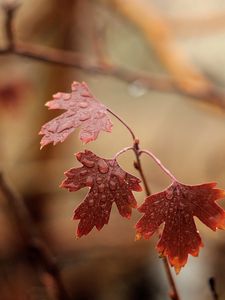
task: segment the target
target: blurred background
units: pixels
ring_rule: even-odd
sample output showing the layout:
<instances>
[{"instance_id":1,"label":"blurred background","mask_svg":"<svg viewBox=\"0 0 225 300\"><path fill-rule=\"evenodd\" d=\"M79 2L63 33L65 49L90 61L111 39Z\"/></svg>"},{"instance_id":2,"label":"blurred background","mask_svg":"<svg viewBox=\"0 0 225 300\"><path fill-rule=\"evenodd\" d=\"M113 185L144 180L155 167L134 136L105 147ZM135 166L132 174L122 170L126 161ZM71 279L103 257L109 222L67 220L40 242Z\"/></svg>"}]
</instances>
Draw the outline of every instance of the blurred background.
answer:
<instances>
[{"instance_id":1,"label":"blurred background","mask_svg":"<svg viewBox=\"0 0 225 300\"><path fill-rule=\"evenodd\" d=\"M225 136L224 109L225 97L220 96L215 99L215 85L222 95L225 84L225 1L191 0L132 0L128 1L110 0L64 0L21 0L14 16L14 41L77 52L86 56L88 62L99 62L104 67L109 63L134 72L144 72L156 79L165 78L173 83L173 91L167 91L163 88L150 88L140 79L124 80L116 76L107 76L100 72L89 72L78 68L61 66L9 53L0 56L0 166L0 170L27 209L32 220L33 226L56 259L65 288L71 299L86 300L169 299L167 282L162 263L155 250L156 236L149 241L134 242L134 225L141 216L135 210L130 221L121 217L114 206L112 211L109 224L99 232L95 229L87 236L76 241L75 234L77 223L72 220L73 211L87 193L87 188L73 194L61 189L59 185L64 178L63 172L74 166L78 166L73 154L86 148L94 151L97 155L109 158L124 147L130 146L132 142L128 132L113 118L114 127L111 134L101 133L97 141L84 146L78 139L78 130L63 143L54 147L50 145L40 151L40 137L38 133L44 123L56 116L60 112L48 111L44 104L58 91L69 92L72 81L85 81L97 98L126 121L140 139L142 147L151 150L175 175L180 181L189 184L216 181L220 188L225 188ZM33 237L22 236L20 221L12 211L10 201L0 192L0 300L23 299L64 299L58 296L53 278L37 260L25 240ZM189 257L188 263L178 276L173 273L182 300L194 299L203 300L214 299L208 285L209 278L214 276L220 300L225 298L225 237L222 231L213 232L196 220L205 247L201 250L198 258ZM169 181L155 164L147 158L143 158L144 171L153 192L158 192L168 185ZM126 153L118 159L124 169L138 177L137 171L133 167L133 153ZM5 27L6 11L0 9L0 48L4 48L7 43ZM144 193L135 193L138 203L143 203ZM1 4L11 5L14 1L1 0Z\"/></svg>"}]
</instances>

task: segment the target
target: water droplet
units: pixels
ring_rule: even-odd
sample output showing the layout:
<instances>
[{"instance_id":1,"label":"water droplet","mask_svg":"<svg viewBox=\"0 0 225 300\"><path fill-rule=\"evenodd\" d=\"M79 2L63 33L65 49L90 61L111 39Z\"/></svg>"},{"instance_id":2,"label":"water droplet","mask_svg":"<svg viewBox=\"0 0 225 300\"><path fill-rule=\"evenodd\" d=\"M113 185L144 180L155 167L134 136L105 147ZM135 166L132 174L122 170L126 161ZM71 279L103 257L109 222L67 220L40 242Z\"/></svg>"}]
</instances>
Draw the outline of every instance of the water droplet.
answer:
<instances>
[{"instance_id":1,"label":"water droplet","mask_svg":"<svg viewBox=\"0 0 225 300\"><path fill-rule=\"evenodd\" d=\"M186 222L189 222L190 218L189 214L186 214L184 217Z\"/></svg>"},{"instance_id":2,"label":"water droplet","mask_svg":"<svg viewBox=\"0 0 225 300\"><path fill-rule=\"evenodd\" d=\"M76 184L70 183L72 184L66 185L76 190L78 190L80 188L80 184Z\"/></svg>"},{"instance_id":3,"label":"water droplet","mask_svg":"<svg viewBox=\"0 0 225 300\"><path fill-rule=\"evenodd\" d=\"M179 188L180 187L177 187L174 192L175 192L175 194L179 197L181 193L181 192Z\"/></svg>"},{"instance_id":4,"label":"water droplet","mask_svg":"<svg viewBox=\"0 0 225 300\"><path fill-rule=\"evenodd\" d=\"M101 197L101 199L104 203L106 200L106 195L103 194Z\"/></svg>"},{"instance_id":5,"label":"water droplet","mask_svg":"<svg viewBox=\"0 0 225 300\"><path fill-rule=\"evenodd\" d=\"M98 198L98 192L96 190L93 194L94 198Z\"/></svg>"},{"instance_id":6,"label":"water droplet","mask_svg":"<svg viewBox=\"0 0 225 300\"><path fill-rule=\"evenodd\" d=\"M119 180L119 181L121 185L124 181L126 176L126 173L122 170L119 168L118 168L113 172L113 176L114 174ZM131 182L133 178L130 178L130 180ZM136 181L135 182L136 184Z\"/></svg>"},{"instance_id":7,"label":"water droplet","mask_svg":"<svg viewBox=\"0 0 225 300\"><path fill-rule=\"evenodd\" d=\"M186 205L182 202L180 202L180 207L182 210L185 206Z\"/></svg>"},{"instance_id":8,"label":"water droplet","mask_svg":"<svg viewBox=\"0 0 225 300\"><path fill-rule=\"evenodd\" d=\"M54 100L55 99L59 99L62 95L63 94L59 92L53 95Z\"/></svg>"},{"instance_id":9,"label":"water droplet","mask_svg":"<svg viewBox=\"0 0 225 300\"><path fill-rule=\"evenodd\" d=\"M109 171L109 167L105 160L101 159L99 159L98 164L98 168L100 173L104 174L108 172Z\"/></svg>"},{"instance_id":10,"label":"water droplet","mask_svg":"<svg viewBox=\"0 0 225 300\"><path fill-rule=\"evenodd\" d=\"M106 206L106 203L101 203L100 206L103 210Z\"/></svg>"},{"instance_id":11,"label":"water droplet","mask_svg":"<svg viewBox=\"0 0 225 300\"><path fill-rule=\"evenodd\" d=\"M128 86L128 91L131 96L136 97L140 97L144 95L147 91L147 90L144 86L140 81L137 80L135 81Z\"/></svg>"},{"instance_id":12,"label":"water droplet","mask_svg":"<svg viewBox=\"0 0 225 300\"><path fill-rule=\"evenodd\" d=\"M151 219L154 219L155 215L154 217L154 213L151 213L150 216Z\"/></svg>"},{"instance_id":13,"label":"water droplet","mask_svg":"<svg viewBox=\"0 0 225 300\"><path fill-rule=\"evenodd\" d=\"M80 173L81 176L83 176L87 175L88 171L86 170L82 170Z\"/></svg>"},{"instance_id":14,"label":"water droplet","mask_svg":"<svg viewBox=\"0 0 225 300\"><path fill-rule=\"evenodd\" d=\"M105 187L105 186L102 182L98 187L99 192L102 193L104 191Z\"/></svg>"},{"instance_id":15,"label":"water droplet","mask_svg":"<svg viewBox=\"0 0 225 300\"><path fill-rule=\"evenodd\" d=\"M88 200L89 205L92 206L94 205L94 198L93 200L92 198Z\"/></svg>"},{"instance_id":16,"label":"water droplet","mask_svg":"<svg viewBox=\"0 0 225 300\"><path fill-rule=\"evenodd\" d=\"M102 182L102 178L101 177L97 177L96 182L98 183L96 184L101 184Z\"/></svg>"},{"instance_id":17,"label":"water droplet","mask_svg":"<svg viewBox=\"0 0 225 300\"><path fill-rule=\"evenodd\" d=\"M80 108L87 108L88 107L88 103L83 101L82 102L78 102L80 103L78 104Z\"/></svg>"},{"instance_id":18,"label":"water droplet","mask_svg":"<svg viewBox=\"0 0 225 300\"><path fill-rule=\"evenodd\" d=\"M133 177L131 177L130 176L129 181L133 183L137 183L137 179ZM123 174L123 178L125 178L125 175L127 174Z\"/></svg>"},{"instance_id":19,"label":"water droplet","mask_svg":"<svg viewBox=\"0 0 225 300\"><path fill-rule=\"evenodd\" d=\"M71 87L72 91L76 91L79 84L79 83L75 81L73 82Z\"/></svg>"},{"instance_id":20,"label":"water droplet","mask_svg":"<svg viewBox=\"0 0 225 300\"><path fill-rule=\"evenodd\" d=\"M83 165L89 168L90 168L94 167L95 163L94 161L89 160L85 158L83 158L81 162L82 162Z\"/></svg>"},{"instance_id":21,"label":"water droplet","mask_svg":"<svg viewBox=\"0 0 225 300\"><path fill-rule=\"evenodd\" d=\"M167 190L166 193L166 197L169 201L170 200L172 199L174 195L173 194L173 190L169 189L171 190Z\"/></svg>"},{"instance_id":22,"label":"water droplet","mask_svg":"<svg viewBox=\"0 0 225 300\"><path fill-rule=\"evenodd\" d=\"M134 200L132 196L128 196L128 202L129 204L133 203Z\"/></svg>"},{"instance_id":23,"label":"water droplet","mask_svg":"<svg viewBox=\"0 0 225 300\"><path fill-rule=\"evenodd\" d=\"M80 122L81 121L85 121L89 119L90 119L91 115L90 117L90 114L86 113L87 114L81 114L79 117Z\"/></svg>"},{"instance_id":24,"label":"water droplet","mask_svg":"<svg viewBox=\"0 0 225 300\"><path fill-rule=\"evenodd\" d=\"M104 117L106 114L106 112L102 110L100 110L96 112L95 117L96 119L100 119Z\"/></svg>"},{"instance_id":25,"label":"water droplet","mask_svg":"<svg viewBox=\"0 0 225 300\"><path fill-rule=\"evenodd\" d=\"M69 100L71 98L71 94L67 93L64 93L63 96L64 100Z\"/></svg>"},{"instance_id":26,"label":"water droplet","mask_svg":"<svg viewBox=\"0 0 225 300\"><path fill-rule=\"evenodd\" d=\"M115 196L115 197L117 200L120 199L120 193L117 192Z\"/></svg>"},{"instance_id":27,"label":"water droplet","mask_svg":"<svg viewBox=\"0 0 225 300\"><path fill-rule=\"evenodd\" d=\"M90 94L88 92L84 92L81 96L86 97L90 97Z\"/></svg>"},{"instance_id":28,"label":"water droplet","mask_svg":"<svg viewBox=\"0 0 225 300\"><path fill-rule=\"evenodd\" d=\"M93 178L90 176L88 176L86 180L86 185L91 187L93 184Z\"/></svg>"},{"instance_id":29,"label":"water droplet","mask_svg":"<svg viewBox=\"0 0 225 300\"><path fill-rule=\"evenodd\" d=\"M117 183L111 180L109 183L110 190L114 191L115 190L117 189Z\"/></svg>"}]
</instances>

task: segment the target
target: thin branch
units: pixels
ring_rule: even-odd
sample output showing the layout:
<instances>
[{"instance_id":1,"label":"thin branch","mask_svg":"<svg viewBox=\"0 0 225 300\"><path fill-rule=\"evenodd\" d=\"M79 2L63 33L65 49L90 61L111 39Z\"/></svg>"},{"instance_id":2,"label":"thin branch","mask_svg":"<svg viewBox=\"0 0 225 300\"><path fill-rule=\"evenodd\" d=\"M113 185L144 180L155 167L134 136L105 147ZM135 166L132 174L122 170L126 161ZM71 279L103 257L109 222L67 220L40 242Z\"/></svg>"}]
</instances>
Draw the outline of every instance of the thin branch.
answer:
<instances>
[{"instance_id":1,"label":"thin branch","mask_svg":"<svg viewBox=\"0 0 225 300\"><path fill-rule=\"evenodd\" d=\"M49 248L46 243L42 240L37 228L23 200L14 191L5 179L2 173L0 173L0 189L2 193L8 202L7 203L10 209L10 213L11 213L23 242L25 247L29 253L35 257L37 263L50 275L54 282L57 290L56 292L56 296L58 300L69 300L70 298L64 286L63 282L61 278L60 271L52 254ZM35 266L32 264L34 268Z\"/></svg>"},{"instance_id":2,"label":"thin branch","mask_svg":"<svg viewBox=\"0 0 225 300\"><path fill-rule=\"evenodd\" d=\"M111 114L118 120L120 120L118 121L124 125L122 126L125 126L128 131L129 131L131 135L133 140L137 139L136 138L135 135L133 131L128 124L124 121L123 121L121 117L120 117L115 113L109 109L107 107L107 111Z\"/></svg>"},{"instance_id":3,"label":"thin branch","mask_svg":"<svg viewBox=\"0 0 225 300\"><path fill-rule=\"evenodd\" d=\"M178 181L174 175L165 167L162 163L153 153L148 150L141 149L139 153L140 153L140 156L143 152L144 153L151 157L158 165L163 171L166 175L167 175L174 181Z\"/></svg>"},{"instance_id":4,"label":"thin branch","mask_svg":"<svg viewBox=\"0 0 225 300\"><path fill-rule=\"evenodd\" d=\"M118 11L134 25L136 25L144 35L149 43L154 49L156 54L163 65L172 77L175 83L176 88L181 92L190 96L199 95L199 99L202 99L201 94L207 102L206 98L211 99L208 101L214 103L221 100L221 95L213 83L209 79L204 76L204 74L194 66L186 54L178 44L175 38L170 24L159 12L151 1L139 0L111 0L111 3L114 4ZM222 97L224 103L224 94Z\"/></svg>"},{"instance_id":5,"label":"thin branch","mask_svg":"<svg viewBox=\"0 0 225 300\"><path fill-rule=\"evenodd\" d=\"M209 284L210 289L213 299L214 300L219 300L219 296L216 289L216 282L214 277L210 277L208 282Z\"/></svg>"},{"instance_id":6,"label":"thin branch","mask_svg":"<svg viewBox=\"0 0 225 300\"><path fill-rule=\"evenodd\" d=\"M5 12L5 24L4 22L6 37L7 43L8 43L6 48L7 48L8 51L13 51L14 45L14 36L13 25L14 17L17 7L18 9L18 5L15 1L15 3L11 3L3 2L1 5Z\"/></svg>"},{"instance_id":7,"label":"thin branch","mask_svg":"<svg viewBox=\"0 0 225 300\"><path fill-rule=\"evenodd\" d=\"M117 159L120 155L130 150L133 150L133 146L128 147L124 148L115 154L113 159Z\"/></svg>"},{"instance_id":8,"label":"thin branch","mask_svg":"<svg viewBox=\"0 0 225 300\"><path fill-rule=\"evenodd\" d=\"M36 45L15 41L13 29L13 18L15 10L14 8L13 13L7 14L8 10L4 8L6 13L6 19L5 28L8 46L4 48L0 48L0 55L12 54L41 62L49 63L63 66L77 68L88 73L104 75L114 77L129 83L137 81L144 87L150 90L154 90L167 93L177 93L212 104L225 110L225 92L210 82L210 89L183 89L177 82L176 77L166 76L157 76L148 72L130 70L119 65L99 62L96 62L81 53L76 53L72 51L68 51L57 49ZM199 84L197 76L194 81L197 86ZM180 76L181 80L184 77Z\"/></svg>"},{"instance_id":9,"label":"thin branch","mask_svg":"<svg viewBox=\"0 0 225 300\"><path fill-rule=\"evenodd\" d=\"M135 135L133 131L125 121L115 113L108 109L109 112L118 119L118 121L122 123L122 124L130 133L132 137L133 141L133 145L134 146L125 148L118 152L115 156L115 158L127 151L132 149L133 150L136 157L136 161L134 162L134 166L138 171L144 185L146 196L149 196L151 193L151 191L145 176L143 170L140 157L141 153L145 153L149 155L155 160L162 170L174 180L176 180L176 179L170 172L170 171L165 168L157 157L156 157L149 151L140 149L139 144L139 140ZM171 292L169 294L171 300L180 300L176 285L171 272L168 261L166 257L163 258L163 263L165 271L166 272L168 281L171 288Z\"/></svg>"},{"instance_id":10,"label":"thin branch","mask_svg":"<svg viewBox=\"0 0 225 300\"><path fill-rule=\"evenodd\" d=\"M193 16L188 17L182 16L184 17L167 17L174 32L177 34L184 36L192 36L201 35L201 37L204 35L216 34L222 31L224 31L225 27L225 11L220 11L222 12L213 13L211 12L207 14L201 15L203 16L199 15L197 17Z\"/></svg>"}]
</instances>

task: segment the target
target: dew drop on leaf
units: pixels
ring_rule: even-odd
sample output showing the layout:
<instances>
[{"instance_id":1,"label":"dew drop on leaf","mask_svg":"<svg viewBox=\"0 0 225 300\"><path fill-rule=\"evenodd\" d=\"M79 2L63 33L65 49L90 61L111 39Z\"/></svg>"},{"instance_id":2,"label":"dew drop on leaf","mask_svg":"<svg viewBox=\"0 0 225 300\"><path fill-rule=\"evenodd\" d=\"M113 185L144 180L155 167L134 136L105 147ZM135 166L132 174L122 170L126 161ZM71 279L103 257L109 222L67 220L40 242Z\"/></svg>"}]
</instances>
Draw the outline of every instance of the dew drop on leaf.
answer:
<instances>
[{"instance_id":1,"label":"dew drop on leaf","mask_svg":"<svg viewBox=\"0 0 225 300\"><path fill-rule=\"evenodd\" d=\"M94 167L95 163L96 162L86 159L88 158L83 158L82 163L83 165L89 168L90 168Z\"/></svg>"},{"instance_id":2,"label":"dew drop on leaf","mask_svg":"<svg viewBox=\"0 0 225 300\"><path fill-rule=\"evenodd\" d=\"M88 172L88 171L84 169L84 171L83 169L80 173L81 176L86 176Z\"/></svg>"},{"instance_id":3,"label":"dew drop on leaf","mask_svg":"<svg viewBox=\"0 0 225 300\"><path fill-rule=\"evenodd\" d=\"M101 193L104 192L105 186L102 182L98 187L98 191Z\"/></svg>"},{"instance_id":4,"label":"dew drop on leaf","mask_svg":"<svg viewBox=\"0 0 225 300\"><path fill-rule=\"evenodd\" d=\"M85 121L91 118L90 114L86 113L85 114L81 114L79 117L80 122L81 121Z\"/></svg>"},{"instance_id":5,"label":"dew drop on leaf","mask_svg":"<svg viewBox=\"0 0 225 300\"><path fill-rule=\"evenodd\" d=\"M109 167L105 160L101 159L98 161L98 169L100 173L104 174L108 172L109 171Z\"/></svg>"},{"instance_id":6,"label":"dew drop on leaf","mask_svg":"<svg viewBox=\"0 0 225 300\"><path fill-rule=\"evenodd\" d=\"M80 102L79 105L80 108L87 108L88 107L88 103L83 101L84 102Z\"/></svg>"},{"instance_id":7,"label":"dew drop on leaf","mask_svg":"<svg viewBox=\"0 0 225 300\"><path fill-rule=\"evenodd\" d=\"M99 230L106 224L108 223L111 210L113 203L115 203L120 213L123 217L130 217L132 208L136 207L137 203L131 191L141 191L140 180L132 175L123 171L115 159L111 159L111 160L100 158L90 151L86 150L83 152L76 153L76 158L84 165L81 167L69 169L65 174L67 178L63 182L61 186L68 189L70 191L77 191L78 188L74 188L75 184L80 183L79 188L83 188L88 186L89 188L88 194L80 205L75 209L74 216L74 220L80 220L77 232L77 236L87 235L92 229L94 226ZM120 177L120 181L119 182L118 173Z\"/></svg>"},{"instance_id":8,"label":"dew drop on leaf","mask_svg":"<svg viewBox=\"0 0 225 300\"><path fill-rule=\"evenodd\" d=\"M128 86L128 91L131 96L136 97L140 97L146 94L147 92L147 90L140 81L137 80L133 82Z\"/></svg>"},{"instance_id":9,"label":"dew drop on leaf","mask_svg":"<svg viewBox=\"0 0 225 300\"><path fill-rule=\"evenodd\" d=\"M160 254L168 257L169 262L175 269L176 273L179 273L180 269L186 264L189 254L196 256L203 245L193 217L197 217L212 230L216 230L217 228L224 229L225 217L225 211L215 202L225 196L225 191L215 188L216 183L206 183L198 185L185 185L178 182L174 182L165 190L147 197L145 202L137 209L145 215L140 219L136 225L137 235L140 240L141 237L148 239L157 231L160 225L164 223L164 228L157 245L157 249Z\"/></svg>"},{"instance_id":10,"label":"dew drop on leaf","mask_svg":"<svg viewBox=\"0 0 225 300\"><path fill-rule=\"evenodd\" d=\"M114 191L115 190L117 189L117 183L116 182L111 180L109 183L110 190Z\"/></svg>"},{"instance_id":11,"label":"dew drop on leaf","mask_svg":"<svg viewBox=\"0 0 225 300\"><path fill-rule=\"evenodd\" d=\"M94 204L94 199L89 199L88 202L90 206L93 206Z\"/></svg>"},{"instance_id":12,"label":"dew drop on leaf","mask_svg":"<svg viewBox=\"0 0 225 300\"><path fill-rule=\"evenodd\" d=\"M86 180L86 185L90 187L92 186L94 181L92 177L90 176L88 176Z\"/></svg>"}]
</instances>

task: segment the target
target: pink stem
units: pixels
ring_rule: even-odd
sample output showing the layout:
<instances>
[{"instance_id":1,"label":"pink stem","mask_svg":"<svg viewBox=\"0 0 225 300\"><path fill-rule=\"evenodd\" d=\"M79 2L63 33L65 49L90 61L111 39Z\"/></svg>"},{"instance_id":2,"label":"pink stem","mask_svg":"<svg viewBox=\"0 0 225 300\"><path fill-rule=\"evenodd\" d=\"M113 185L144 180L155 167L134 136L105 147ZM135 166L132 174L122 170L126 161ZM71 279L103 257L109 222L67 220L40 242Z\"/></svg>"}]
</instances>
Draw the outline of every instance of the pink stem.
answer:
<instances>
[{"instance_id":1,"label":"pink stem","mask_svg":"<svg viewBox=\"0 0 225 300\"><path fill-rule=\"evenodd\" d=\"M129 147L123 148L123 149L116 153L114 157L112 158L114 159L118 159L116 158L125 152L130 151L128 150L133 150L133 146L131 146Z\"/></svg>"},{"instance_id":2,"label":"pink stem","mask_svg":"<svg viewBox=\"0 0 225 300\"><path fill-rule=\"evenodd\" d=\"M140 150L139 154L140 152L140 154L144 153L151 157L158 165L163 171L166 174L173 180L171 181L178 181L174 175L168 170L156 156L151 152L147 150Z\"/></svg>"}]
</instances>

